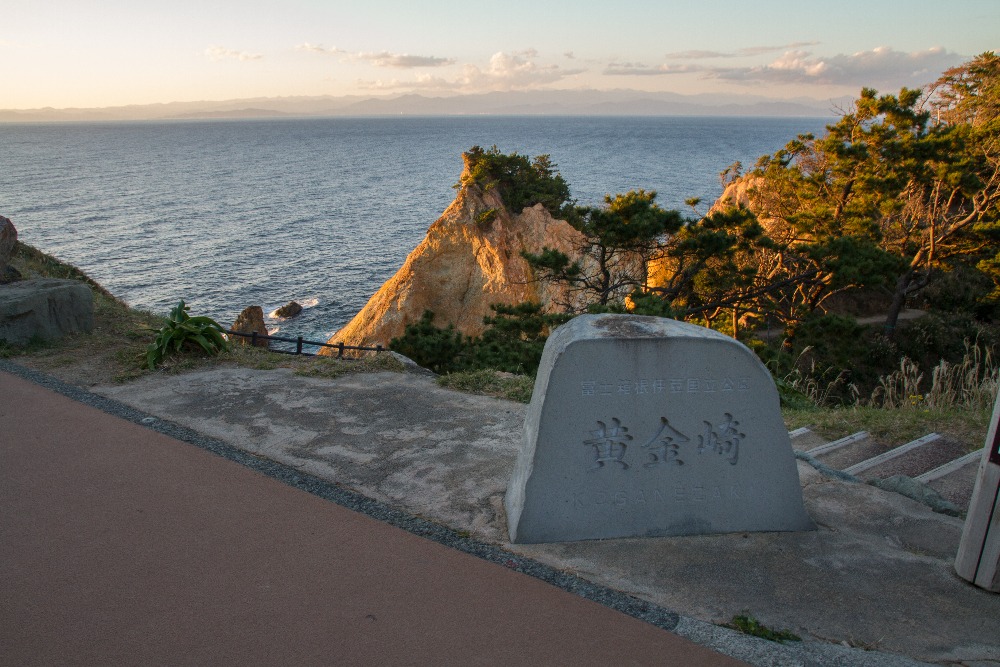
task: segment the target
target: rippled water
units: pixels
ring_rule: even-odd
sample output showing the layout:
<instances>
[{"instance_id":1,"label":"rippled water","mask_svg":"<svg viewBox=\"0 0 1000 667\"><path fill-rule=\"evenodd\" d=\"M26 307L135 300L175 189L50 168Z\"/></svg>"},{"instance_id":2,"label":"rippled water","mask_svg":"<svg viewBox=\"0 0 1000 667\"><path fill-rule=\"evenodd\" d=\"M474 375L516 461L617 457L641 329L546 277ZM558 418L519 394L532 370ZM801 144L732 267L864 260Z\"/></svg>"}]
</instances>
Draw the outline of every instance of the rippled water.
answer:
<instances>
[{"instance_id":1,"label":"rippled water","mask_svg":"<svg viewBox=\"0 0 1000 667\"><path fill-rule=\"evenodd\" d=\"M0 214L12 218L22 240L77 266L133 306L165 314L182 297L195 313L211 315L227 326L246 305L261 305L267 314L292 299L310 305L301 316L280 324L281 334L323 340L348 321L399 266L451 200L462 166L461 153L474 145L497 145L505 152L551 155L580 204L599 204L604 194L638 188L657 189L662 206L681 209L689 196L711 201L721 192L717 174L737 159L750 166L760 155L775 151L800 132L821 132L827 118L657 118L449 117L0 125Z\"/></svg>"}]
</instances>

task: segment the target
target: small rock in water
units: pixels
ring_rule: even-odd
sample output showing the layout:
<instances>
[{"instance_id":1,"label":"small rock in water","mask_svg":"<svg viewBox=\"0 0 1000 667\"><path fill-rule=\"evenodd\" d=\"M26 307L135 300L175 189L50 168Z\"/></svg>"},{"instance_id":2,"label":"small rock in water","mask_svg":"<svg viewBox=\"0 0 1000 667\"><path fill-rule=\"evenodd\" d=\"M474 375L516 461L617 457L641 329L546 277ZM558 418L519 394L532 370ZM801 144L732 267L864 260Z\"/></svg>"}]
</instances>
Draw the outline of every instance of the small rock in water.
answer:
<instances>
[{"instance_id":1,"label":"small rock in water","mask_svg":"<svg viewBox=\"0 0 1000 667\"><path fill-rule=\"evenodd\" d=\"M297 315L304 309L301 305L294 301L292 301L275 311L275 316L281 318L289 318Z\"/></svg>"}]
</instances>

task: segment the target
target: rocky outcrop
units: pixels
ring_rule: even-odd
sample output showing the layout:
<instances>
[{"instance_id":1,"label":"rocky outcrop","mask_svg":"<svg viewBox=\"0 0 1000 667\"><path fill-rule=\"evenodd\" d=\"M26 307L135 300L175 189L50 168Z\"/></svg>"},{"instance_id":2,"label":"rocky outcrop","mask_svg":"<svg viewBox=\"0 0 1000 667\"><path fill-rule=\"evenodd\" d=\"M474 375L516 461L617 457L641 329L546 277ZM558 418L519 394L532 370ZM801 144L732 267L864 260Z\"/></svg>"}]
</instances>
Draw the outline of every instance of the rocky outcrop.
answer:
<instances>
[{"instance_id":1,"label":"rocky outcrop","mask_svg":"<svg viewBox=\"0 0 1000 667\"><path fill-rule=\"evenodd\" d=\"M23 345L34 339L53 340L72 333L89 333L94 328L93 294L85 284L74 280L35 279L19 281L0 287L0 340L17 345Z\"/></svg>"},{"instance_id":2,"label":"rocky outcrop","mask_svg":"<svg viewBox=\"0 0 1000 667\"><path fill-rule=\"evenodd\" d=\"M232 325L231 330L251 334L255 333L261 336L267 336L268 334L265 324L262 306L249 306L242 311ZM265 339L259 339L255 340L249 337L230 335L231 344L248 346L253 345L265 348L269 347L269 341Z\"/></svg>"},{"instance_id":3,"label":"rocky outcrop","mask_svg":"<svg viewBox=\"0 0 1000 667\"><path fill-rule=\"evenodd\" d=\"M735 206L751 208L752 195L758 186L762 185L763 180L757 177L741 176L728 183L724 189L723 193L713 204L709 210L709 214Z\"/></svg>"},{"instance_id":4,"label":"rocky outcrop","mask_svg":"<svg viewBox=\"0 0 1000 667\"><path fill-rule=\"evenodd\" d=\"M0 216L0 284L5 284L13 282L21 278L20 274L11 264L12 258L17 245L17 231L10 219Z\"/></svg>"},{"instance_id":5,"label":"rocky outcrop","mask_svg":"<svg viewBox=\"0 0 1000 667\"><path fill-rule=\"evenodd\" d=\"M300 314L303 308L300 304L294 301L292 301L287 304L277 309L274 314L277 318L290 318Z\"/></svg>"},{"instance_id":6,"label":"rocky outcrop","mask_svg":"<svg viewBox=\"0 0 1000 667\"><path fill-rule=\"evenodd\" d=\"M410 254L399 271L378 290L358 314L328 341L332 344L365 345L386 344L403 333L407 324L418 321L427 309L435 314L434 323L439 326L451 324L466 335L478 335L484 330L483 317L492 314L490 305L496 303L513 304L528 300L549 304L570 301L563 287L543 285L533 280L532 270L520 254L525 250L538 254L544 245L573 255L581 234L565 221L556 219L540 204L516 213L508 211L496 190L482 191L474 185L464 185L453 202L429 229L425 238Z\"/></svg>"}]
</instances>

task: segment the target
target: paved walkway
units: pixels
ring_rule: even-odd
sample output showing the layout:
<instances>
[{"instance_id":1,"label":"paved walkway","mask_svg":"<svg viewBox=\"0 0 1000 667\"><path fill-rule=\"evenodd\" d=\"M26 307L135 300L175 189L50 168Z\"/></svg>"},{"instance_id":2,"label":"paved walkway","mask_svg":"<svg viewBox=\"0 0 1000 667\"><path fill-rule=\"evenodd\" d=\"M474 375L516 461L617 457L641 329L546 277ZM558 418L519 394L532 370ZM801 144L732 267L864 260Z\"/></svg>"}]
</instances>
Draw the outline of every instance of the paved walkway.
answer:
<instances>
[{"instance_id":1,"label":"paved walkway","mask_svg":"<svg viewBox=\"0 0 1000 667\"><path fill-rule=\"evenodd\" d=\"M504 567L453 550L286 485L229 460L83 404L5 372L0 372L0 641L0 663L14 665L57 664L107 665L112 664L575 664L736 665L740 663L653 626Z\"/></svg>"}]
</instances>

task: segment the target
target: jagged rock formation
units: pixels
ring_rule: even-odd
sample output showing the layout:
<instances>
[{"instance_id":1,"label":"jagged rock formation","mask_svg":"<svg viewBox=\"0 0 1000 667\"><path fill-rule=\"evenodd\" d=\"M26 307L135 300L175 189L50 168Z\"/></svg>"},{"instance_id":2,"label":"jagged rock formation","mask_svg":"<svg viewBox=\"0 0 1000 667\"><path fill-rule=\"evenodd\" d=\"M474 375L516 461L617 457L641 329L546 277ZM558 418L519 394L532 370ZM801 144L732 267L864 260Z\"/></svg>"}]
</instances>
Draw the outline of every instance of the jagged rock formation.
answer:
<instances>
[{"instance_id":1,"label":"jagged rock formation","mask_svg":"<svg viewBox=\"0 0 1000 667\"><path fill-rule=\"evenodd\" d=\"M0 284L10 283L20 279L21 275L14 267L10 265L17 243L17 231L10 219L0 216Z\"/></svg>"},{"instance_id":2,"label":"jagged rock formation","mask_svg":"<svg viewBox=\"0 0 1000 667\"><path fill-rule=\"evenodd\" d=\"M709 214L735 206L741 206L753 209L751 192L763 184L763 179L757 177L741 176L728 183L725 187L723 193L709 209Z\"/></svg>"},{"instance_id":3,"label":"jagged rock formation","mask_svg":"<svg viewBox=\"0 0 1000 667\"><path fill-rule=\"evenodd\" d=\"M231 331L241 332L251 334L256 333L260 336L267 336L268 333L265 325L263 311L261 306L249 306L241 312L231 327ZM230 343L237 345L243 345L248 346L253 345L266 348L269 346L269 341L265 339L259 339L255 340L251 338L243 336L230 336Z\"/></svg>"},{"instance_id":4,"label":"jagged rock formation","mask_svg":"<svg viewBox=\"0 0 1000 667\"><path fill-rule=\"evenodd\" d=\"M573 256L581 234L566 222L556 219L540 204L519 212L508 211L496 190L483 191L474 184L463 185L452 203L429 229L425 238L410 254L399 271L380 288L358 314L328 341L333 344L342 342L349 345L388 345L391 339L402 334L407 324L418 321L427 309L435 314L434 322L438 327L453 324L457 330L468 335L478 335L484 330L483 317L492 314L490 305L496 303L513 304L528 300L549 304L569 300L564 288L540 284L533 280L532 270L521 256L523 250L538 254L545 245ZM467 157L464 171L470 170Z\"/></svg>"}]
</instances>

